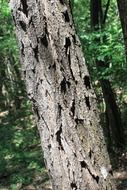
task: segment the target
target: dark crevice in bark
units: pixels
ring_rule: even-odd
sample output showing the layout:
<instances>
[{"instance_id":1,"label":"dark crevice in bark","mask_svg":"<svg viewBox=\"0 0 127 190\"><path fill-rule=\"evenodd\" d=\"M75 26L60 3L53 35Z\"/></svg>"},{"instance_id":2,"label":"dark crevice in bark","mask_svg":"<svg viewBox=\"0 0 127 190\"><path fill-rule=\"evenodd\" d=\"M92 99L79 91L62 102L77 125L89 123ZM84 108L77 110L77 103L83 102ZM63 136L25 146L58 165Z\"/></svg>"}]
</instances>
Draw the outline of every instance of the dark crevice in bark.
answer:
<instances>
[{"instance_id":1,"label":"dark crevice in bark","mask_svg":"<svg viewBox=\"0 0 127 190\"><path fill-rule=\"evenodd\" d=\"M70 163L68 159L67 164L68 169L70 167Z\"/></svg>"},{"instance_id":2,"label":"dark crevice in bark","mask_svg":"<svg viewBox=\"0 0 127 190\"><path fill-rule=\"evenodd\" d=\"M64 0L59 0L62 5L64 5Z\"/></svg>"},{"instance_id":3,"label":"dark crevice in bark","mask_svg":"<svg viewBox=\"0 0 127 190\"><path fill-rule=\"evenodd\" d=\"M60 87L61 85L61 91L62 93L66 93L66 89L67 91L66 86L66 81L65 76L61 82Z\"/></svg>"},{"instance_id":4,"label":"dark crevice in bark","mask_svg":"<svg viewBox=\"0 0 127 190\"><path fill-rule=\"evenodd\" d=\"M88 164L84 161L81 161L80 163L82 168L86 168L91 176L92 176L93 179L96 180L97 183L99 183L99 176L92 173L90 169L89 168Z\"/></svg>"},{"instance_id":5,"label":"dark crevice in bark","mask_svg":"<svg viewBox=\"0 0 127 190\"><path fill-rule=\"evenodd\" d=\"M50 94L48 90L46 90L45 95L47 98L48 94L51 98Z\"/></svg>"},{"instance_id":6,"label":"dark crevice in bark","mask_svg":"<svg viewBox=\"0 0 127 190\"><path fill-rule=\"evenodd\" d=\"M18 9L18 11L24 12L23 11L23 10L20 6Z\"/></svg>"},{"instance_id":7,"label":"dark crevice in bark","mask_svg":"<svg viewBox=\"0 0 127 190\"><path fill-rule=\"evenodd\" d=\"M76 81L74 76L73 73L71 66L71 61L70 52L69 50L68 58L69 66L72 78L75 82L76 83L78 82Z\"/></svg>"},{"instance_id":8,"label":"dark crevice in bark","mask_svg":"<svg viewBox=\"0 0 127 190\"><path fill-rule=\"evenodd\" d=\"M61 114L62 108L60 104L58 104L58 114L60 118L61 116Z\"/></svg>"},{"instance_id":9,"label":"dark crevice in bark","mask_svg":"<svg viewBox=\"0 0 127 190\"><path fill-rule=\"evenodd\" d=\"M90 126L92 126L92 122L90 120Z\"/></svg>"},{"instance_id":10,"label":"dark crevice in bark","mask_svg":"<svg viewBox=\"0 0 127 190\"><path fill-rule=\"evenodd\" d=\"M27 94L29 98L33 103L34 107L36 107L36 100L32 97L32 93L29 93Z\"/></svg>"},{"instance_id":11,"label":"dark crevice in bark","mask_svg":"<svg viewBox=\"0 0 127 190\"><path fill-rule=\"evenodd\" d=\"M77 125L80 124L82 124L83 126L84 121L85 120L81 119L76 118L75 121Z\"/></svg>"},{"instance_id":12,"label":"dark crevice in bark","mask_svg":"<svg viewBox=\"0 0 127 190\"><path fill-rule=\"evenodd\" d=\"M89 76L85 76L84 79L84 84L86 87L86 89L91 89L90 78Z\"/></svg>"},{"instance_id":13,"label":"dark crevice in bark","mask_svg":"<svg viewBox=\"0 0 127 190\"><path fill-rule=\"evenodd\" d=\"M21 40L21 53L24 57L25 56L24 51L24 44Z\"/></svg>"},{"instance_id":14,"label":"dark crevice in bark","mask_svg":"<svg viewBox=\"0 0 127 190\"><path fill-rule=\"evenodd\" d=\"M23 12L28 18L28 6L26 2L28 1L25 0L21 0L21 1L23 8Z\"/></svg>"},{"instance_id":15,"label":"dark crevice in bark","mask_svg":"<svg viewBox=\"0 0 127 190\"><path fill-rule=\"evenodd\" d=\"M50 64L48 68L52 70L52 69L55 70L56 70L56 63L54 62L55 63L51 65Z\"/></svg>"},{"instance_id":16,"label":"dark crevice in bark","mask_svg":"<svg viewBox=\"0 0 127 190\"><path fill-rule=\"evenodd\" d=\"M41 42L47 49L48 45L48 42L46 34L42 37L41 38Z\"/></svg>"},{"instance_id":17,"label":"dark crevice in bark","mask_svg":"<svg viewBox=\"0 0 127 190\"><path fill-rule=\"evenodd\" d=\"M54 61L54 64L52 66L53 69L56 70L56 63Z\"/></svg>"},{"instance_id":18,"label":"dark crevice in bark","mask_svg":"<svg viewBox=\"0 0 127 190\"><path fill-rule=\"evenodd\" d=\"M48 80L46 74L44 74L46 80L49 85L51 85L50 81Z\"/></svg>"},{"instance_id":19,"label":"dark crevice in bark","mask_svg":"<svg viewBox=\"0 0 127 190\"><path fill-rule=\"evenodd\" d=\"M38 46L34 47L36 48L33 48L35 58L37 61L38 62L39 62L38 53Z\"/></svg>"},{"instance_id":20,"label":"dark crevice in bark","mask_svg":"<svg viewBox=\"0 0 127 190\"><path fill-rule=\"evenodd\" d=\"M86 105L90 111L91 105L90 104L89 97L87 96L85 96L85 99Z\"/></svg>"},{"instance_id":21,"label":"dark crevice in bark","mask_svg":"<svg viewBox=\"0 0 127 190\"><path fill-rule=\"evenodd\" d=\"M72 182L71 185L72 190L77 190L77 186L76 183Z\"/></svg>"},{"instance_id":22,"label":"dark crevice in bark","mask_svg":"<svg viewBox=\"0 0 127 190\"><path fill-rule=\"evenodd\" d=\"M75 98L72 103L71 110L73 117L75 114Z\"/></svg>"},{"instance_id":23,"label":"dark crevice in bark","mask_svg":"<svg viewBox=\"0 0 127 190\"><path fill-rule=\"evenodd\" d=\"M23 73L24 79L26 76L26 70L24 70Z\"/></svg>"},{"instance_id":24,"label":"dark crevice in bark","mask_svg":"<svg viewBox=\"0 0 127 190\"><path fill-rule=\"evenodd\" d=\"M64 77L60 84L61 88L61 92L65 94L67 90L67 86L69 90L69 87L70 89L71 84L68 80L67 82L65 77Z\"/></svg>"},{"instance_id":25,"label":"dark crevice in bark","mask_svg":"<svg viewBox=\"0 0 127 190\"><path fill-rule=\"evenodd\" d=\"M35 68L33 69L30 70L35 74L36 72ZM37 85L38 85L38 84L37 83Z\"/></svg>"},{"instance_id":26,"label":"dark crevice in bark","mask_svg":"<svg viewBox=\"0 0 127 190\"><path fill-rule=\"evenodd\" d=\"M70 88L71 84L69 81L66 81L68 89Z\"/></svg>"},{"instance_id":27,"label":"dark crevice in bark","mask_svg":"<svg viewBox=\"0 0 127 190\"><path fill-rule=\"evenodd\" d=\"M96 160L94 159L93 165L96 165Z\"/></svg>"},{"instance_id":28,"label":"dark crevice in bark","mask_svg":"<svg viewBox=\"0 0 127 190\"><path fill-rule=\"evenodd\" d=\"M49 32L48 31L47 20L45 16L43 17L45 25L44 31L46 36L46 39L47 37L50 41L49 36Z\"/></svg>"},{"instance_id":29,"label":"dark crevice in bark","mask_svg":"<svg viewBox=\"0 0 127 190\"><path fill-rule=\"evenodd\" d=\"M89 154L90 160L92 157L93 151L90 149Z\"/></svg>"},{"instance_id":30,"label":"dark crevice in bark","mask_svg":"<svg viewBox=\"0 0 127 190\"><path fill-rule=\"evenodd\" d=\"M62 72L64 72L64 69L61 65L60 70Z\"/></svg>"},{"instance_id":31,"label":"dark crevice in bark","mask_svg":"<svg viewBox=\"0 0 127 190\"><path fill-rule=\"evenodd\" d=\"M31 25L31 23L34 27L32 19L32 15L29 20L29 25Z\"/></svg>"},{"instance_id":32,"label":"dark crevice in bark","mask_svg":"<svg viewBox=\"0 0 127 190\"><path fill-rule=\"evenodd\" d=\"M80 60L79 60L78 56L76 56L77 62L78 60L79 72L81 79L82 77L82 76L80 64Z\"/></svg>"},{"instance_id":33,"label":"dark crevice in bark","mask_svg":"<svg viewBox=\"0 0 127 190\"><path fill-rule=\"evenodd\" d=\"M65 45L64 45L66 54L67 56L68 49L71 45L71 42L69 37L66 37L65 40Z\"/></svg>"},{"instance_id":34,"label":"dark crevice in bark","mask_svg":"<svg viewBox=\"0 0 127 190\"><path fill-rule=\"evenodd\" d=\"M54 64L52 66L53 69L56 70L56 63L54 61Z\"/></svg>"},{"instance_id":35,"label":"dark crevice in bark","mask_svg":"<svg viewBox=\"0 0 127 190\"><path fill-rule=\"evenodd\" d=\"M70 22L69 14L68 14L67 10L63 12L64 18L65 18L65 22Z\"/></svg>"},{"instance_id":36,"label":"dark crevice in bark","mask_svg":"<svg viewBox=\"0 0 127 190\"><path fill-rule=\"evenodd\" d=\"M12 14L13 21L16 26L16 20L14 16Z\"/></svg>"},{"instance_id":37,"label":"dark crevice in bark","mask_svg":"<svg viewBox=\"0 0 127 190\"><path fill-rule=\"evenodd\" d=\"M42 121L43 119L45 126L46 124L47 129L49 130L49 129L48 125L43 116L42 114L41 117Z\"/></svg>"},{"instance_id":38,"label":"dark crevice in bark","mask_svg":"<svg viewBox=\"0 0 127 190\"><path fill-rule=\"evenodd\" d=\"M95 182L99 183L99 176L96 176L92 175L92 177L97 181Z\"/></svg>"},{"instance_id":39,"label":"dark crevice in bark","mask_svg":"<svg viewBox=\"0 0 127 190\"><path fill-rule=\"evenodd\" d=\"M43 83L43 79L40 79L40 83L42 84Z\"/></svg>"},{"instance_id":40,"label":"dark crevice in bark","mask_svg":"<svg viewBox=\"0 0 127 190\"><path fill-rule=\"evenodd\" d=\"M34 106L33 107L34 111L37 116L38 122L40 119L40 117L38 109L36 105Z\"/></svg>"},{"instance_id":41,"label":"dark crevice in bark","mask_svg":"<svg viewBox=\"0 0 127 190\"><path fill-rule=\"evenodd\" d=\"M76 37L77 36L73 35L72 36L74 43L76 43Z\"/></svg>"},{"instance_id":42,"label":"dark crevice in bark","mask_svg":"<svg viewBox=\"0 0 127 190\"><path fill-rule=\"evenodd\" d=\"M51 144L49 144L48 147L49 151L51 148Z\"/></svg>"},{"instance_id":43,"label":"dark crevice in bark","mask_svg":"<svg viewBox=\"0 0 127 190\"><path fill-rule=\"evenodd\" d=\"M40 83L38 82L36 86L36 92L38 92L39 87ZM37 72L35 71L34 71L35 73ZM33 70L34 70L34 69L33 68Z\"/></svg>"},{"instance_id":44,"label":"dark crevice in bark","mask_svg":"<svg viewBox=\"0 0 127 190\"><path fill-rule=\"evenodd\" d=\"M109 175L110 173L113 177L113 172L112 167L109 171Z\"/></svg>"},{"instance_id":45,"label":"dark crevice in bark","mask_svg":"<svg viewBox=\"0 0 127 190\"><path fill-rule=\"evenodd\" d=\"M53 162L52 160L51 165L53 168Z\"/></svg>"},{"instance_id":46,"label":"dark crevice in bark","mask_svg":"<svg viewBox=\"0 0 127 190\"><path fill-rule=\"evenodd\" d=\"M64 150L62 145L61 138L62 129L62 125L61 125L59 130L57 131L56 135L56 139L59 145L59 149Z\"/></svg>"},{"instance_id":47,"label":"dark crevice in bark","mask_svg":"<svg viewBox=\"0 0 127 190\"><path fill-rule=\"evenodd\" d=\"M81 161L80 163L82 168L87 168L87 163L85 161Z\"/></svg>"},{"instance_id":48,"label":"dark crevice in bark","mask_svg":"<svg viewBox=\"0 0 127 190\"><path fill-rule=\"evenodd\" d=\"M24 32L25 31L26 33L26 27L27 29L26 25L27 24L22 21L19 21L20 25Z\"/></svg>"},{"instance_id":49,"label":"dark crevice in bark","mask_svg":"<svg viewBox=\"0 0 127 190\"><path fill-rule=\"evenodd\" d=\"M87 168L87 169L89 173L96 182L99 183L99 176L98 175L96 176L92 173L88 167Z\"/></svg>"}]
</instances>

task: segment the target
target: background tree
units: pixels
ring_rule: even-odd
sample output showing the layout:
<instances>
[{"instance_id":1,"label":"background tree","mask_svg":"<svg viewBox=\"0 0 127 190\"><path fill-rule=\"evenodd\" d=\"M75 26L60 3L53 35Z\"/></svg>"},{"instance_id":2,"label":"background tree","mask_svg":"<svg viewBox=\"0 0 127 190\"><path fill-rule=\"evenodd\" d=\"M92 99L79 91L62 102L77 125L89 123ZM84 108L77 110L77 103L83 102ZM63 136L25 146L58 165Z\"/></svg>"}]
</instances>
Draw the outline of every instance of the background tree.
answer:
<instances>
[{"instance_id":1,"label":"background tree","mask_svg":"<svg viewBox=\"0 0 127 190\"><path fill-rule=\"evenodd\" d=\"M69 1L66 2L62 1L31 1L22 1L16 2L11 0L11 6L13 10L14 21L16 26L16 31L20 46L22 65L27 88L28 95L33 104L34 110L36 114L38 126L43 147L45 157L52 180L53 189L84 189L84 187L88 189L115 189L113 188L109 178L107 166L109 164L104 145L102 130L99 124L98 112L96 106L95 96L91 86L88 72L84 62L79 41L75 33L72 21Z\"/></svg>"},{"instance_id":2,"label":"background tree","mask_svg":"<svg viewBox=\"0 0 127 190\"><path fill-rule=\"evenodd\" d=\"M118 148L123 146L124 142L124 138L122 124L121 118L118 107L117 106L114 93L111 86L110 82L107 78L103 77L98 81L100 81L102 89L103 95L105 101L106 107L107 128L109 141L109 147L111 147L111 143L118 147ZM98 33L99 31L99 33L103 32L103 30L105 26L108 12L110 4L110 0L108 0L106 5L105 8L106 9L103 9L102 2L101 0L91 0L90 4L91 22L91 27L93 32ZM96 66L98 71L102 72L107 69L109 68L109 63L108 56L107 56L102 60L95 57ZM96 45L98 46L99 43L101 43L105 44L106 40L106 35L102 36L96 36L95 41Z\"/></svg>"},{"instance_id":3,"label":"background tree","mask_svg":"<svg viewBox=\"0 0 127 190\"><path fill-rule=\"evenodd\" d=\"M125 50L126 58L127 60L127 1L125 0L117 0L117 2L119 13L120 18L121 22L121 23L123 34L125 46Z\"/></svg>"},{"instance_id":4,"label":"background tree","mask_svg":"<svg viewBox=\"0 0 127 190\"><path fill-rule=\"evenodd\" d=\"M113 0L109 7L108 13L106 18L107 18L105 26L97 31L91 33L90 8L89 10L90 5L90 1L84 2L81 0L75 1L73 11L76 27L82 43L84 53L86 57L88 67L91 74L93 85L96 92L98 98L98 102L100 102L99 107L101 111L102 120L103 122L103 126L107 125L106 124L104 115L106 108L103 98L100 82L98 82L98 78L100 80L110 81L111 87L115 93L115 98L117 103L121 109L122 113L122 117L123 121L122 122L125 129L126 129L126 120L124 115L126 111L126 107L124 102L126 102L125 98L126 90L126 80L125 78L127 69L126 66L125 56L124 49L124 45L121 28L120 22L118 14L116 1ZM105 61L108 62L108 67L104 67L97 70L96 67L96 60L103 62ZM104 0L102 3L102 11L100 12L105 12L107 3L108 2ZM95 39L100 39L100 41L95 43ZM102 17L98 21L103 20ZM84 5L87 4L87 6Z\"/></svg>"}]
</instances>

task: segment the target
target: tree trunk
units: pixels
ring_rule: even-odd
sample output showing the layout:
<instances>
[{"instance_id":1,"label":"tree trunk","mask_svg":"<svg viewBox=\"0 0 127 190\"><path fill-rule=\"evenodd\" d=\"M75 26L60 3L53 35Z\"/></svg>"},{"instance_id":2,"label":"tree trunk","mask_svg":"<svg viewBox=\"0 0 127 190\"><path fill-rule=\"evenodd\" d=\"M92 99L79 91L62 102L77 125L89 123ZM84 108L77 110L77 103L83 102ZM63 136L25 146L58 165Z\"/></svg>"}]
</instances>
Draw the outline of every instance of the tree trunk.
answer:
<instances>
[{"instance_id":1,"label":"tree trunk","mask_svg":"<svg viewBox=\"0 0 127 190\"><path fill-rule=\"evenodd\" d=\"M118 148L122 146L124 142L124 137L122 129L122 123L121 118L118 107L116 103L115 97L109 80L105 79L101 79L103 80L99 80L102 88L103 96L105 101L106 107L107 117L109 125L108 129L110 129L110 135L112 138L112 143ZM103 13L102 8L102 4L101 0L91 0L91 9L90 7L91 13L91 25L92 31L100 31L104 26L106 21L107 13L109 5L109 0L108 1L106 8L105 13ZM101 69L105 70L108 66L108 63L105 61L101 61L96 59L96 66L98 70ZM95 39L96 43L100 43L101 39L99 38L97 38Z\"/></svg>"},{"instance_id":2,"label":"tree trunk","mask_svg":"<svg viewBox=\"0 0 127 190\"><path fill-rule=\"evenodd\" d=\"M111 85L109 81L109 80L104 79L102 80L101 81L101 85L105 101L106 105L106 110L107 114L106 112L108 118L110 134L109 139L111 136L110 142L112 142L117 148L118 146L118 148L123 146L124 142L124 137L122 123L120 115L117 104L116 103L114 93L112 90ZM111 150L111 143L110 145L109 144Z\"/></svg>"},{"instance_id":3,"label":"tree trunk","mask_svg":"<svg viewBox=\"0 0 127 190\"><path fill-rule=\"evenodd\" d=\"M20 45L22 66L26 83L28 95L33 104L33 106L36 116L39 131L47 167L52 181L53 190L98 190L115 189L110 181L109 166L109 160L107 155L101 127L99 123L98 111L96 107L96 98L90 83L89 75L86 67L78 38L75 33L74 27L72 21L70 6L68 1L60 0L53 0L49 1L45 0L17 0L19 1L11 0L10 4L12 8L14 20L16 27L16 33Z\"/></svg>"},{"instance_id":4,"label":"tree trunk","mask_svg":"<svg viewBox=\"0 0 127 190\"><path fill-rule=\"evenodd\" d=\"M127 59L127 0L117 0L117 2L119 13L120 18L121 22L121 23L123 34L124 39L125 47L126 61Z\"/></svg>"}]
</instances>

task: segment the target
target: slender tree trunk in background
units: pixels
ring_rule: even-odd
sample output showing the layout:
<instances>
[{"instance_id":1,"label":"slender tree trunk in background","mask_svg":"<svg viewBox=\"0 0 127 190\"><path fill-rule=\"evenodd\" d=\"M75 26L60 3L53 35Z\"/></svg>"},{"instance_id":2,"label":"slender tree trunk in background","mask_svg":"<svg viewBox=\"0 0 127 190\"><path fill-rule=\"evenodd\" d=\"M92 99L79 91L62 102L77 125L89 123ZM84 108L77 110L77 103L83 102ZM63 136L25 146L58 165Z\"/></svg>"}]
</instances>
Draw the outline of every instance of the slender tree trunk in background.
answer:
<instances>
[{"instance_id":1,"label":"slender tree trunk in background","mask_svg":"<svg viewBox=\"0 0 127 190\"><path fill-rule=\"evenodd\" d=\"M125 46L126 59L127 61L127 0L117 0L117 2L119 13L120 18L121 22L121 23L123 34Z\"/></svg>"},{"instance_id":2,"label":"slender tree trunk in background","mask_svg":"<svg viewBox=\"0 0 127 190\"><path fill-rule=\"evenodd\" d=\"M102 80L99 80L101 84L103 95L105 102L106 106L107 118L109 121L110 136L112 137L112 143L114 143L116 147L121 147L124 142L124 136L122 130L123 130L122 127L121 117L119 112L118 107L116 103L115 97L112 89L109 80L105 79L100 79ZM105 14L103 14L101 0L91 0L91 27L93 31L100 31L104 26L109 5L109 1L108 1L106 9ZM108 66L108 63L105 61L100 61L96 59L96 65L98 70L103 68L104 71ZM101 40L97 38L95 43L99 43L100 41Z\"/></svg>"},{"instance_id":3,"label":"slender tree trunk in background","mask_svg":"<svg viewBox=\"0 0 127 190\"><path fill-rule=\"evenodd\" d=\"M115 100L114 93L112 90L110 82L107 80L103 79L102 81L101 79L101 85L105 101L106 105L106 109L107 115L109 122L110 137L108 138L113 137L109 140L113 140L112 141L118 148L123 146L124 142L124 137L122 123L119 111ZM111 148L111 144L109 144L109 148Z\"/></svg>"},{"instance_id":4,"label":"slender tree trunk in background","mask_svg":"<svg viewBox=\"0 0 127 190\"><path fill-rule=\"evenodd\" d=\"M13 92L16 92L17 90L17 93L13 93L13 98L12 98L14 103L13 104L14 109L17 114L17 109L20 109L22 101L22 95L20 94L25 94L24 87L24 81L22 79L21 73L20 73L18 64L16 64L16 61L12 52L10 52L8 60L10 62L10 66L11 66L13 72L11 74L13 78ZM12 112L11 109L10 112ZM14 113L15 112L11 113L14 114ZM20 89L20 93L19 91Z\"/></svg>"},{"instance_id":5,"label":"slender tree trunk in background","mask_svg":"<svg viewBox=\"0 0 127 190\"><path fill-rule=\"evenodd\" d=\"M110 180L110 175L108 171L109 161L106 151L105 144L103 137L102 129L99 122L98 112L96 108L96 98L90 83L89 76L84 60L79 41L73 26L70 7L68 1L60 0L51 1L43 0L17 0L19 1L11 0L10 4L12 8L14 20L16 27L16 34L20 44L22 68L23 70L26 83L28 95L33 104L33 106L36 116L39 131L47 167L52 181L53 190L98 190L115 189Z\"/></svg>"},{"instance_id":6,"label":"slender tree trunk in background","mask_svg":"<svg viewBox=\"0 0 127 190\"><path fill-rule=\"evenodd\" d=\"M3 93L3 82L0 82L0 111L1 111L5 110L6 100ZM1 63L2 66L0 70L0 79L1 81L5 81L5 78L2 77L7 75L5 73L5 68L6 68L4 64L4 60L1 55L0 65Z\"/></svg>"}]
</instances>

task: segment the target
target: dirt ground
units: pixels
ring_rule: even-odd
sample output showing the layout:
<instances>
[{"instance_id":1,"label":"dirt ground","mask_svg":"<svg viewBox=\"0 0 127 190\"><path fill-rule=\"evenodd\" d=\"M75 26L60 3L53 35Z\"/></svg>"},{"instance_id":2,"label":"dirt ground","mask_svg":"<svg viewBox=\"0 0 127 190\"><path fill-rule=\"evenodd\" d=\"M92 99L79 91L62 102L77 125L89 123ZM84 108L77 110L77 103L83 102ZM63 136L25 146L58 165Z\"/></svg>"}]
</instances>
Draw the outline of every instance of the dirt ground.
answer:
<instances>
[{"instance_id":1,"label":"dirt ground","mask_svg":"<svg viewBox=\"0 0 127 190\"><path fill-rule=\"evenodd\" d=\"M120 155L116 158L117 160L115 161L116 165L116 169L114 169L114 178L116 182L117 186L117 190L127 190L127 151L123 152L125 153L118 154Z\"/></svg>"}]
</instances>

